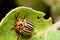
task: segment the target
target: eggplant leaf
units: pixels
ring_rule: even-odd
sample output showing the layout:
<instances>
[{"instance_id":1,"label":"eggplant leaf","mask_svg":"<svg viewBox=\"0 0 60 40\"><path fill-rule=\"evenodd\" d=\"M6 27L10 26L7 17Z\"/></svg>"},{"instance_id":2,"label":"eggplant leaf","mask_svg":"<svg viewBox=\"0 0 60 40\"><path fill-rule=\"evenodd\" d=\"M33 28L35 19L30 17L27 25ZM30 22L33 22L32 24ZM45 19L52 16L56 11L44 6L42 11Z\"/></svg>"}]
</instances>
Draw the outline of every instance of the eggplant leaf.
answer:
<instances>
[{"instance_id":1,"label":"eggplant leaf","mask_svg":"<svg viewBox=\"0 0 60 40\"><path fill-rule=\"evenodd\" d=\"M34 24L34 32L32 32L32 36L30 37L24 36L19 39L22 40L44 40L45 36L46 35L41 32L45 30L52 24L52 21L50 17L48 20L47 20L43 18L45 14L45 13L34 10L32 8L26 7L18 7L14 9L13 9L8 13L6 15L1 21L0 24L0 40L17 40L18 37L15 31L16 30L11 30L14 26L14 25L16 18L15 16L17 16L17 18L24 18L24 17L29 20ZM41 35L37 35L40 33L41 33Z\"/></svg>"}]
</instances>

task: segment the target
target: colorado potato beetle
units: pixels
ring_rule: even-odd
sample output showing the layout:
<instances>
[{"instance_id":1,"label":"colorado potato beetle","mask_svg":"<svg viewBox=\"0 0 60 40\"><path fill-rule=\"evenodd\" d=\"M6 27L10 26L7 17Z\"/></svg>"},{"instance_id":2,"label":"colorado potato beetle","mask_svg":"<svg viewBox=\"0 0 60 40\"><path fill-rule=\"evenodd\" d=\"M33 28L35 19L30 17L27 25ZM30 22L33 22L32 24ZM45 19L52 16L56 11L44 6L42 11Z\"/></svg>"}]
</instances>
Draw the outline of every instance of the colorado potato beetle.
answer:
<instances>
[{"instance_id":1,"label":"colorado potato beetle","mask_svg":"<svg viewBox=\"0 0 60 40\"><path fill-rule=\"evenodd\" d=\"M19 18L15 21L15 23L14 28L17 33L19 34L26 35L30 35L33 30L33 26L32 22L31 22L28 20L24 18L25 19Z\"/></svg>"}]
</instances>

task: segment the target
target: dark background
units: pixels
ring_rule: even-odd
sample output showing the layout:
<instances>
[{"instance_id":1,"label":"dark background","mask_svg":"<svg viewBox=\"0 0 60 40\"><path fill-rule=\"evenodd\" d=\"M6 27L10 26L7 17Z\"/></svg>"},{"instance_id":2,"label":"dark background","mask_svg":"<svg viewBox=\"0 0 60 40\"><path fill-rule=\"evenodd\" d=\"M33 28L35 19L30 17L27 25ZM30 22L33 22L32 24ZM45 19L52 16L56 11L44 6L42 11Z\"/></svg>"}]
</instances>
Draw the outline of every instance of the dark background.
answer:
<instances>
[{"instance_id":1,"label":"dark background","mask_svg":"<svg viewBox=\"0 0 60 40\"><path fill-rule=\"evenodd\" d=\"M17 6L14 1L15 0L0 0L0 21L6 14L7 13L12 9L16 8ZM47 12L44 12L47 14L43 17L46 19L48 19L50 16L50 14L48 14L50 10L50 7L49 7Z\"/></svg>"},{"instance_id":2,"label":"dark background","mask_svg":"<svg viewBox=\"0 0 60 40\"><path fill-rule=\"evenodd\" d=\"M16 7L17 7L14 2L14 0L1 0L0 7L0 21L6 14L7 13L12 9Z\"/></svg>"}]
</instances>

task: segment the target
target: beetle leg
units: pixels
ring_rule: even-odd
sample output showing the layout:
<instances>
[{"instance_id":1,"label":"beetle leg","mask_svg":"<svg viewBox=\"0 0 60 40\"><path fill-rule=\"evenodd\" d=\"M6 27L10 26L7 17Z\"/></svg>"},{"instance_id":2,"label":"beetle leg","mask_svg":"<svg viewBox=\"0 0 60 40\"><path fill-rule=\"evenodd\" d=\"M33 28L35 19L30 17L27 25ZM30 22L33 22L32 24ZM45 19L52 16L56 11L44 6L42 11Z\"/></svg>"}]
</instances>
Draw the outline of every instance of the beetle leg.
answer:
<instances>
[{"instance_id":1,"label":"beetle leg","mask_svg":"<svg viewBox=\"0 0 60 40\"><path fill-rule=\"evenodd\" d=\"M15 29L13 28L15 27L11 28L11 30Z\"/></svg>"},{"instance_id":2,"label":"beetle leg","mask_svg":"<svg viewBox=\"0 0 60 40\"><path fill-rule=\"evenodd\" d=\"M21 39L21 35L17 33L16 33L18 37L17 36L17 40L19 40L20 37Z\"/></svg>"}]
</instances>

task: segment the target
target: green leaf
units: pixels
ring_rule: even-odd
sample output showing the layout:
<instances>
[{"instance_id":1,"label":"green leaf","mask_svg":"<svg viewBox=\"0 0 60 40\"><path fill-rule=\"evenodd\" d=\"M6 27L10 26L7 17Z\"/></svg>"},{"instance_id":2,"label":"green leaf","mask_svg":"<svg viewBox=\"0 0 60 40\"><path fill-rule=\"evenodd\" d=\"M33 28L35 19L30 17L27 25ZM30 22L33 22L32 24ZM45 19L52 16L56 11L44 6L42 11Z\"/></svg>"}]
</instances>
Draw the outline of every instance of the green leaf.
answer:
<instances>
[{"instance_id":1,"label":"green leaf","mask_svg":"<svg viewBox=\"0 0 60 40\"><path fill-rule=\"evenodd\" d=\"M59 30L57 31L51 31L46 35L48 36L46 40L60 40L60 31Z\"/></svg>"},{"instance_id":2,"label":"green leaf","mask_svg":"<svg viewBox=\"0 0 60 40\"><path fill-rule=\"evenodd\" d=\"M35 10L31 9L33 8L25 7L19 7L14 9L13 9L1 20L0 25L0 40L17 40L18 37L15 31L16 30L11 30L14 26L15 20L16 20L15 16L18 15L18 18L24 18L24 17L29 20L34 24L34 31L32 33L32 37L24 36L19 39L21 40L29 40L27 39L32 40L40 40L41 37L41 40L44 40L45 36L43 35L42 31L46 30L52 23L52 21L50 17L48 20L46 20L43 18L45 14L43 12L39 12ZM40 33L41 33L41 35L36 35ZM38 20L38 18L39 18L39 19Z\"/></svg>"}]
</instances>

